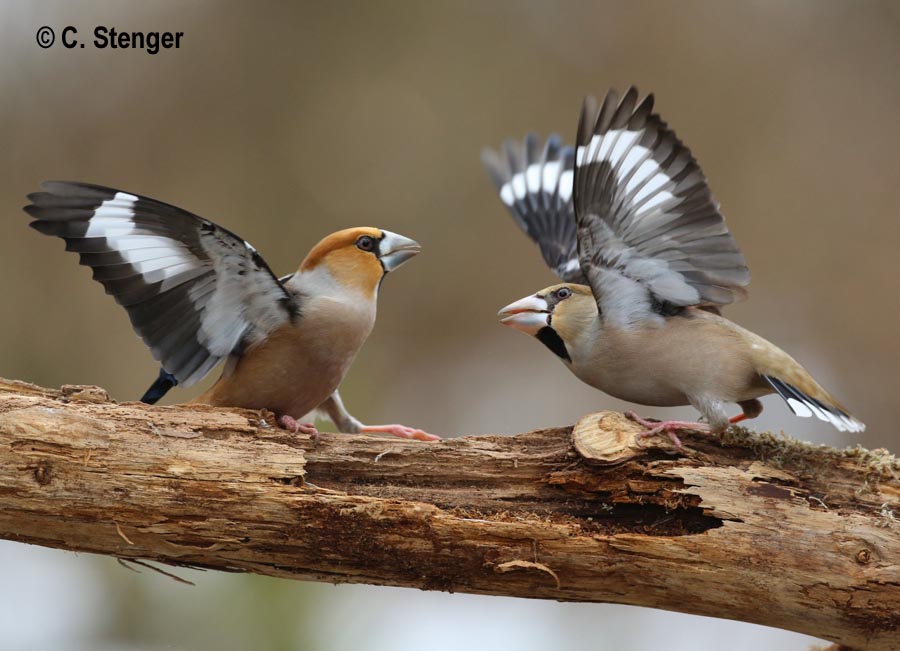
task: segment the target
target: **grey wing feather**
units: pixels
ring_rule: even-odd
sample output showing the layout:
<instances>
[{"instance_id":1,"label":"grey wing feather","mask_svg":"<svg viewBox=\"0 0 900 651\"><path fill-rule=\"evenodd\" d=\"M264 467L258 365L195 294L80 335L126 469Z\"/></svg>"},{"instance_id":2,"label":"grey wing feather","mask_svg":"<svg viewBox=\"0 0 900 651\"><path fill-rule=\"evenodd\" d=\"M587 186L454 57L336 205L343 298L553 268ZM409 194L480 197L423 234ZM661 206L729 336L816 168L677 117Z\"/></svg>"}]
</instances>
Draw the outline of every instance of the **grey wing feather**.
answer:
<instances>
[{"instance_id":1,"label":"grey wing feather","mask_svg":"<svg viewBox=\"0 0 900 651\"><path fill-rule=\"evenodd\" d=\"M559 135L551 135L543 145L535 134L528 134L522 142L507 140L500 151L485 149L482 153L482 161L504 203L519 226L539 247L546 264L564 281L585 284L586 280L578 262L575 214L572 199L572 189L574 170L574 148L562 145Z\"/></svg>"},{"instance_id":2,"label":"grey wing feather","mask_svg":"<svg viewBox=\"0 0 900 651\"><path fill-rule=\"evenodd\" d=\"M30 226L43 233L64 238L67 250L80 253L80 264L92 267L94 277L127 310L133 326L165 369L187 387L202 378L221 360L245 345L254 343L298 314L296 300L280 283L257 252L247 242L218 225L166 203L101 186L67 182L49 182L42 185L44 191L28 195L32 203L24 208L34 219Z\"/></svg>"},{"instance_id":3,"label":"grey wing feather","mask_svg":"<svg viewBox=\"0 0 900 651\"><path fill-rule=\"evenodd\" d=\"M745 297L750 275L743 256L732 238L700 168L688 149L653 111L653 95L639 102L637 90L631 87L621 100L612 89L599 107L593 97L585 101L578 130L575 169L574 204L577 217L580 261L603 311L604 293L611 294L611 284L620 292L627 285L634 289L634 300L643 292L648 304L721 306Z\"/></svg>"}]
</instances>

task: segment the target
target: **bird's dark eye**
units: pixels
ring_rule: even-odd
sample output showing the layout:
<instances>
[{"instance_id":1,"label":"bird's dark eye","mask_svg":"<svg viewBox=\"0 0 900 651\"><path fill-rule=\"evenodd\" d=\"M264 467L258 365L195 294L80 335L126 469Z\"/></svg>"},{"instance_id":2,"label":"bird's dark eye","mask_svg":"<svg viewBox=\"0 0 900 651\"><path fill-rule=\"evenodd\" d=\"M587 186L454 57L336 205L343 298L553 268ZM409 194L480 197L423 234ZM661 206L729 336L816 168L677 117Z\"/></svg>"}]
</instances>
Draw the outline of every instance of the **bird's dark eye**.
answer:
<instances>
[{"instance_id":1,"label":"bird's dark eye","mask_svg":"<svg viewBox=\"0 0 900 651\"><path fill-rule=\"evenodd\" d=\"M566 287L562 287L556 291L556 297L561 300L568 298L572 293L570 289Z\"/></svg>"},{"instance_id":2,"label":"bird's dark eye","mask_svg":"<svg viewBox=\"0 0 900 651\"><path fill-rule=\"evenodd\" d=\"M358 238L356 242L356 246L361 250L367 252L372 252L375 248L375 240L372 236L364 235Z\"/></svg>"}]
</instances>

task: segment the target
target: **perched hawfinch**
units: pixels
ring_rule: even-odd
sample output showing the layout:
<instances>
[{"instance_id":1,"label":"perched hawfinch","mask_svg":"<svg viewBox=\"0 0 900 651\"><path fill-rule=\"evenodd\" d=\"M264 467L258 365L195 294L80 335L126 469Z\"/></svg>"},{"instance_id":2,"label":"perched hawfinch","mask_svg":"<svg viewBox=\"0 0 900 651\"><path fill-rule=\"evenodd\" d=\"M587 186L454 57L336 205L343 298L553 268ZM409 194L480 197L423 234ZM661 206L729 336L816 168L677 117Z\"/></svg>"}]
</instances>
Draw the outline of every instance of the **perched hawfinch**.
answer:
<instances>
[{"instance_id":1,"label":"perched hawfinch","mask_svg":"<svg viewBox=\"0 0 900 651\"><path fill-rule=\"evenodd\" d=\"M778 392L797 416L815 416L842 431L860 432L865 428L796 361L773 344L719 315L719 308L745 296L750 274L694 157L653 110L653 95L638 101L637 89L631 87L622 99L611 90L599 107L592 96L584 100L575 148L561 146L558 136L551 136L543 146L533 134L526 137L523 144L508 141L501 152L485 150L482 157L503 201L521 228L538 244L545 261L564 282L513 303L499 311L503 323L536 337L558 356L579 379L615 397L644 405L665 406L692 405L703 415L707 425L678 421L652 422L635 417L651 433L668 433L679 446L675 429L723 431L730 423L757 416L763 410L759 397ZM744 413L729 420L728 403L738 403Z\"/></svg>"},{"instance_id":2,"label":"perched hawfinch","mask_svg":"<svg viewBox=\"0 0 900 651\"><path fill-rule=\"evenodd\" d=\"M92 267L94 276L128 313L133 326L162 366L160 375L141 400L153 404L177 383L189 386L203 378L222 360L227 360L219 382L192 402L273 411L284 428L317 435L314 424L298 422L306 415L318 411L344 432L383 432L406 438L433 440L435 436L399 425L365 426L346 410L337 389L375 323L377 294L383 277L421 251L414 240L375 228L353 228L330 234L313 248L295 273L277 279L263 259L249 243L214 223L166 203L109 188L80 183L47 182L42 191L29 195L32 204L24 207L37 231L63 238L69 251L79 252L81 264Z\"/></svg>"}]
</instances>

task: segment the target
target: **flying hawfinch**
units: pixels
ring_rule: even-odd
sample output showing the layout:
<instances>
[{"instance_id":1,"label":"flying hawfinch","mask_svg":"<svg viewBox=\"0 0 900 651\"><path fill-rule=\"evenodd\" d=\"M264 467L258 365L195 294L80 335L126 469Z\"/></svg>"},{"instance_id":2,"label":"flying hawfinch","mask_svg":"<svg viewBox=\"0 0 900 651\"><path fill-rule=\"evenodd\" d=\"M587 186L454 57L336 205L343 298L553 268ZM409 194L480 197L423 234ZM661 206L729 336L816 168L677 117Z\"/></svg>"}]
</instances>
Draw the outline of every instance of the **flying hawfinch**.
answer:
<instances>
[{"instance_id":1,"label":"flying hawfinch","mask_svg":"<svg viewBox=\"0 0 900 651\"><path fill-rule=\"evenodd\" d=\"M560 358L580 380L615 397L644 405L673 406L692 404L705 418L707 425L676 421L650 422L631 415L648 430L644 434L668 433L679 446L675 429L722 431L732 422L755 417L763 410L759 397L778 392L797 416L815 416L842 431L862 431L865 427L815 381L803 367L776 346L719 315L719 308L745 296L750 277L744 258L730 234L696 160L654 111L652 94L639 102L637 90L631 87L621 100L611 89L600 107L592 96L584 101L575 148L563 146L555 134L543 145L531 134L521 143L508 141L501 152L485 150L482 157L503 201L521 228L538 244L545 261L564 282L504 307L499 313L503 323L535 336ZM744 414L728 419L727 403L738 403Z\"/></svg>"},{"instance_id":2,"label":"flying hawfinch","mask_svg":"<svg viewBox=\"0 0 900 651\"><path fill-rule=\"evenodd\" d=\"M101 186L66 182L47 182L42 191L29 195L32 204L25 207L36 230L65 239L66 249L80 254L80 263L93 268L93 275L128 313L133 326L162 366L159 377L141 400L152 405L177 383L189 386L203 378L223 359L227 361L218 383L193 401L210 405L272 410L283 427L316 435L315 425L298 421L317 410L344 432L384 432L406 438L433 440L435 436L399 425L365 426L346 410L337 389L374 325L378 290L384 276L421 251L416 241L378 228L353 228L330 234L313 248L295 273L278 279L250 243L214 223L166 203Z\"/></svg>"}]
</instances>

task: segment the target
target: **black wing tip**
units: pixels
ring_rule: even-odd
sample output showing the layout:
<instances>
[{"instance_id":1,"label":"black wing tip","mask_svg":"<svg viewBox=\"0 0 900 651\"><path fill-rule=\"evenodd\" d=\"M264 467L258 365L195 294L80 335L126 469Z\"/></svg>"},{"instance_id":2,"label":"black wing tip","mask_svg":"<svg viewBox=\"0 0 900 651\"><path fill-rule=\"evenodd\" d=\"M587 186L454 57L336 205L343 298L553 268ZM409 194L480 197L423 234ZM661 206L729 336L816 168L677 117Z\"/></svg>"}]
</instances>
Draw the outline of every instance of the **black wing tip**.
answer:
<instances>
[{"instance_id":1,"label":"black wing tip","mask_svg":"<svg viewBox=\"0 0 900 651\"><path fill-rule=\"evenodd\" d=\"M562 153L546 160L563 159L563 155L572 147L563 147L561 137L555 133L550 133L545 142L536 131L528 131L522 139L507 138L501 144L499 148L483 147L480 153L481 162L498 191L517 174L523 172L529 165L539 161L527 160L526 152L539 150L546 153L552 147L557 149Z\"/></svg>"},{"instance_id":2,"label":"black wing tip","mask_svg":"<svg viewBox=\"0 0 900 651\"><path fill-rule=\"evenodd\" d=\"M39 219L35 219L34 221L29 222L28 226L36 231L46 235L57 235L56 229L53 222Z\"/></svg>"},{"instance_id":3,"label":"black wing tip","mask_svg":"<svg viewBox=\"0 0 900 651\"><path fill-rule=\"evenodd\" d=\"M501 184L508 174L508 171L502 161L501 155L499 151L489 147L485 147L481 149L480 158L483 166L495 184Z\"/></svg>"},{"instance_id":4,"label":"black wing tip","mask_svg":"<svg viewBox=\"0 0 900 651\"><path fill-rule=\"evenodd\" d=\"M639 95L639 91L635 85L630 85L626 90L623 96L622 102L620 102L620 105L636 104Z\"/></svg>"},{"instance_id":5,"label":"black wing tip","mask_svg":"<svg viewBox=\"0 0 900 651\"><path fill-rule=\"evenodd\" d=\"M91 183L78 181L58 180L46 180L41 183L41 187L43 191L49 194L66 197L97 197L101 196L114 195L122 190L107 186Z\"/></svg>"},{"instance_id":6,"label":"black wing tip","mask_svg":"<svg viewBox=\"0 0 900 651\"><path fill-rule=\"evenodd\" d=\"M50 191L48 191L46 185L48 182L41 183L42 190L29 193L25 196L30 203L22 207L24 211L33 217L37 217L40 210L43 207L59 203L59 196Z\"/></svg>"},{"instance_id":7,"label":"black wing tip","mask_svg":"<svg viewBox=\"0 0 900 651\"><path fill-rule=\"evenodd\" d=\"M487 156L499 156L506 153L511 150L515 152L524 151L529 144L544 145L548 142L552 141L557 143L561 143L561 136L556 132L549 133L546 139L542 138L540 131L532 130L527 132L520 138L509 137L504 139L498 147L485 146L481 150L482 157Z\"/></svg>"},{"instance_id":8,"label":"black wing tip","mask_svg":"<svg viewBox=\"0 0 900 651\"><path fill-rule=\"evenodd\" d=\"M71 208L85 208L99 205L102 201L113 198L121 190L94 184L71 181L47 180L40 184L41 190L27 194L26 198L32 203L22 207L24 211L32 217L53 219L59 211Z\"/></svg>"},{"instance_id":9,"label":"black wing tip","mask_svg":"<svg viewBox=\"0 0 900 651\"><path fill-rule=\"evenodd\" d=\"M631 84L621 96L616 87L609 87L602 102L598 102L594 95L588 95L584 97L578 131L578 146L586 145L593 135L601 134L611 128L638 128L654 116L653 109L655 102L655 96L652 92L641 98L637 85Z\"/></svg>"},{"instance_id":10,"label":"black wing tip","mask_svg":"<svg viewBox=\"0 0 900 651\"><path fill-rule=\"evenodd\" d=\"M608 88L607 92L604 98L604 102L614 102L617 106L626 105L633 102L635 105L642 104L648 100L653 101L654 93L648 93L640 103L637 101L640 96L640 91L637 84L629 84L625 89L624 93L620 95L616 87L612 86Z\"/></svg>"},{"instance_id":11,"label":"black wing tip","mask_svg":"<svg viewBox=\"0 0 900 651\"><path fill-rule=\"evenodd\" d=\"M488 166L494 163L498 157L498 152L494 149L490 147L484 146L480 151L480 159L485 166Z\"/></svg>"},{"instance_id":12,"label":"black wing tip","mask_svg":"<svg viewBox=\"0 0 900 651\"><path fill-rule=\"evenodd\" d=\"M592 136L598 113L598 104L596 98L592 95L586 95L583 100L576 135L576 146L581 147L587 144Z\"/></svg>"}]
</instances>

